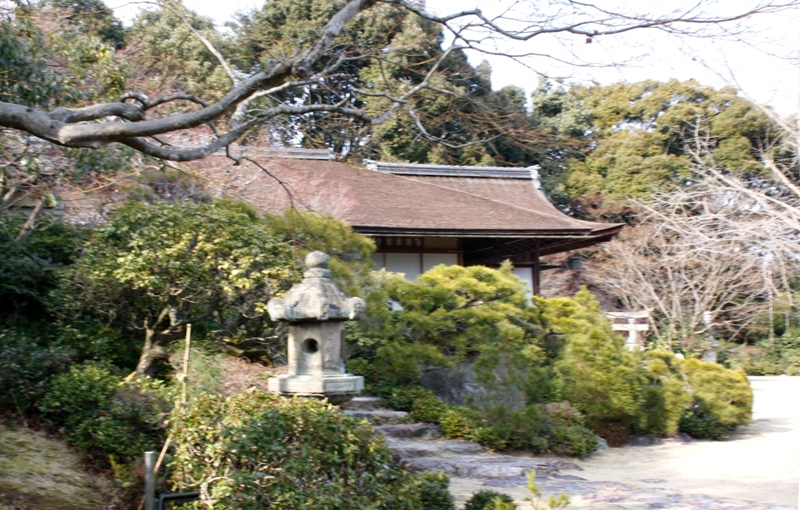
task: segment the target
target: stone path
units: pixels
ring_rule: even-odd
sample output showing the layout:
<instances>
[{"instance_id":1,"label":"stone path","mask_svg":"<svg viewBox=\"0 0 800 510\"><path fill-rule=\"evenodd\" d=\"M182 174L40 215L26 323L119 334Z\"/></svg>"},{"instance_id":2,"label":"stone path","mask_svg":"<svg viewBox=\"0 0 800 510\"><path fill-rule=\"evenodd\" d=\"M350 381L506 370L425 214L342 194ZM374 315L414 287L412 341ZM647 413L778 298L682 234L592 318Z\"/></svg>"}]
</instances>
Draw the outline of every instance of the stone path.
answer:
<instances>
[{"instance_id":1,"label":"stone path","mask_svg":"<svg viewBox=\"0 0 800 510\"><path fill-rule=\"evenodd\" d=\"M438 439L436 427L425 424L400 425L394 424L404 413L382 414L375 429L386 435L388 444L400 461L412 471L443 471L451 477L451 491L459 503L463 503L476 491L487 488L507 493L520 503L528 497L525 474L535 468L537 481L544 495L564 492L571 499L570 510L662 509L669 510L793 510L798 508L798 484L800 477L800 377L751 377L755 398L753 422L727 441L696 441L689 444L672 443L652 446L615 448L596 453L583 460L488 453L479 444ZM370 410L348 411L368 418Z\"/></svg>"}]
</instances>

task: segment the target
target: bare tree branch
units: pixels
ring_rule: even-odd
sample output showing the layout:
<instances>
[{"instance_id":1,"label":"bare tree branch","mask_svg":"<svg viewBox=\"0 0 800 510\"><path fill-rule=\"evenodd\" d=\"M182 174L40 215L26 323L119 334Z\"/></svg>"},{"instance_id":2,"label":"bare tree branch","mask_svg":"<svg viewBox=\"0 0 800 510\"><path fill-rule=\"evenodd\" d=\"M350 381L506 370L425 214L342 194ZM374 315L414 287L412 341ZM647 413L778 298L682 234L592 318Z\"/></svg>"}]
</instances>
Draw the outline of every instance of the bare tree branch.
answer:
<instances>
[{"instance_id":1,"label":"bare tree branch","mask_svg":"<svg viewBox=\"0 0 800 510\"><path fill-rule=\"evenodd\" d=\"M431 133L415 110L411 99L427 91L451 94L455 92L434 85L433 78L441 72L441 65L454 51L466 49L498 53L489 43L499 38L511 41L531 41L539 37L557 34L581 35L590 38L613 35L640 29L658 29L685 34L693 26L718 26L758 14L776 12L797 6L800 1L766 2L727 16L708 16L701 10L708 2L700 0L693 9L662 15L642 16L607 10L590 3L571 0L560 0L541 7L539 12L524 16L514 10L518 3L495 15L487 15L480 9L466 10L449 15L437 16L425 11L422 3L409 0L349 0L339 11L332 15L317 37L291 56L267 62L261 71L246 77L236 71L209 39L193 27L184 12L175 12L221 64L234 84L221 98L211 103L190 94L173 94L154 100L134 91L121 96L120 101L77 108L58 108L48 111L0 101L0 127L16 129L62 146L95 148L114 143L121 143L151 156L179 161L202 158L236 141L256 127L280 115L304 115L317 112L339 114L369 125L381 124L404 107L420 136L455 149L480 142L471 140L455 142ZM333 78L345 62L383 58L378 50L372 54L349 54L334 45L349 22L379 3L397 6L443 27L454 35L456 44L440 54L419 80L409 84L404 92L393 89L372 91L354 87L343 92L330 90L332 97L338 97L329 103L308 105L282 104L274 98L276 94L298 87L326 86L324 80ZM156 145L147 140L171 133L190 130L209 125L217 138L204 146L184 150ZM174 101L186 101L199 105L198 109L157 117L156 107ZM358 97L386 99L380 112L371 105L364 106ZM250 111L255 99L271 98L267 109ZM520 51L513 53L518 57L548 52ZM498 137L493 132L480 141L486 142ZM351 100L350 106L340 100L344 95Z\"/></svg>"}]
</instances>

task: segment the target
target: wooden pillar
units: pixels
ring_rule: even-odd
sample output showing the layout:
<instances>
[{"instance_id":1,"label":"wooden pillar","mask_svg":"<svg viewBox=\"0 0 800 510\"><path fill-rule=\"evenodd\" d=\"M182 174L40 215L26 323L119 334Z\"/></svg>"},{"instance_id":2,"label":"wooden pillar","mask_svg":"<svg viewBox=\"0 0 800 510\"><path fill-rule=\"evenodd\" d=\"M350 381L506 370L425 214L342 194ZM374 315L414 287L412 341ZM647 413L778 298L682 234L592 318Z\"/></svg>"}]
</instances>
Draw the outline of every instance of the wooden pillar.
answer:
<instances>
[{"instance_id":1,"label":"wooden pillar","mask_svg":"<svg viewBox=\"0 0 800 510\"><path fill-rule=\"evenodd\" d=\"M534 248L534 264L532 273L533 287L533 296L540 296L540 276L541 272L540 255L539 242L537 241Z\"/></svg>"}]
</instances>

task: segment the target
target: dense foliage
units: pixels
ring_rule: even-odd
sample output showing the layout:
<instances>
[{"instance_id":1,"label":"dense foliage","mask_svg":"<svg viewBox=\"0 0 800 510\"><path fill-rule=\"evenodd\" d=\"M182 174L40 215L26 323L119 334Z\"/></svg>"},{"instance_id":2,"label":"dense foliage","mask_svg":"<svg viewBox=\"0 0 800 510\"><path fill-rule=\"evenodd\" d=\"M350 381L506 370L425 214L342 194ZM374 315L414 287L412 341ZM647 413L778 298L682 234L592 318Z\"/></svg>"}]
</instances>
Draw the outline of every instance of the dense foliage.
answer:
<instances>
[{"instance_id":1,"label":"dense foliage","mask_svg":"<svg viewBox=\"0 0 800 510\"><path fill-rule=\"evenodd\" d=\"M128 336L141 335L145 343L137 370L141 374L152 374L157 360L166 358L168 343L181 336L185 325L210 320L229 335L240 332L252 337L262 336L266 303L279 289L287 287L292 258L288 245L272 231L269 224L244 205L221 201L208 203L177 202L172 204L131 203L124 207L105 225L95 230L84 255L64 275L57 295L62 316L73 317L81 313L88 313L116 327Z\"/></svg>"},{"instance_id":2,"label":"dense foliage","mask_svg":"<svg viewBox=\"0 0 800 510\"><path fill-rule=\"evenodd\" d=\"M645 198L656 191L682 185L695 178L694 167L700 158L711 158L726 171L736 173L761 172L760 152L782 136L782 129L757 107L727 87L719 90L702 86L693 80L660 82L650 80L632 84L621 83L601 86L562 88L545 87L534 102L549 123L558 126L571 126L575 134L588 135L592 150L573 154L563 169L565 173L555 181L547 181L559 199L580 205L578 211L589 216L600 216L614 210L614 204L626 203L630 198Z\"/></svg>"},{"instance_id":3,"label":"dense foliage","mask_svg":"<svg viewBox=\"0 0 800 510\"><path fill-rule=\"evenodd\" d=\"M87 234L86 230L51 218L40 222L22 243L18 240L26 218L20 215L10 214L0 217L0 252L4 255L0 259L0 321L11 322L27 317L34 318L46 312L48 294L58 285L58 270L71 264Z\"/></svg>"},{"instance_id":4,"label":"dense foliage","mask_svg":"<svg viewBox=\"0 0 800 510\"><path fill-rule=\"evenodd\" d=\"M586 289L581 289L573 299L556 298L541 302L545 319L555 332L564 336L565 343L554 366L560 397L570 402L586 414L591 422L612 422L632 426L641 403L642 386L641 369L637 359L624 348L623 338L612 331L610 322L603 316L598 303Z\"/></svg>"},{"instance_id":5,"label":"dense foliage","mask_svg":"<svg viewBox=\"0 0 800 510\"><path fill-rule=\"evenodd\" d=\"M498 498L506 503L513 503L513 499L506 495L492 490L481 490L481 491L474 493L465 505L464 510L491 510L493 507L492 503Z\"/></svg>"},{"instance_id":6,"label":"dense foliage","mask_svg":"<svg viewBox=\"0 0 800 510\"><path fill-rule=\"evenodd\" d=\"M739 368L743 370L749 375L800 375L800 331L793 328L786 331L781 335L773 339L765 338L753 347L738 347L728 354L725 363L731 368Z\"/></svg>"},{"instance_id":7,"label":"dense foliage","mask_svg":"<svg viewBox=\"0 0 800 510\"><path fill-rule=\"evenodd\" d=\"M381 438L365 423L340 413L329 404L311 399L289 399L258 391L248 391L227 398L213 395L204 395L173 414L170 423L170 435L177 446L171 465L171 483L175 490L201 490L202 508L270 508L292 510L305 507L326 508L422 509L419 490L414 479L391 463L391 454Z\"/></svg>"},{"instance_id":8,"label":"dense foliage","mask_svg":"<svg viewBox=\"0 0 800 510\"><path fill-rule=\"evenodd\" d=\"M141 457L144 451L158 450L165 439L164 423L172 409L175 395L164 382L147 378L125 381L115 373L114 367L97 362L71 366L69 371L55 376L46 395L40 402L40 409L43 415L55 424L64 426L65 436L81 451L89 455L98 465L105 465L110 462L129 463Z\"/></svg>"},{"instance_id":9,"label":"dense foliage","mask_svg":"<svg viewBox=\"0 0 800 510\"><path fill-rule=\"evenodd\" d=\"M497 451L508 448L584 456L597 448L595 432L611 439L613 444L623 444L628 434L649 433L659 436L672 436L680 429L701 437L723 437L732 429L749 421L751 391L742 374L696 360L682 361L669 352L635 353L625 350L623 338L614 333L591 294L583 288L574 298L535 299L531 307L508 269L437 267L413 283L385 277L382 287L401 307L372 324L367 323L355 329L353 350L359 356L348 361L348 369L366 376L372 391L386 396L393 407L410 412L411 419L439 424L447 437L473 440ZM480 389L459 405L447 404L440 399L453 398L449 390L422 378L422 373L434 368L462 375L466 363ZM711 380L717 372L736 397L720 394ZM725 432L716 435L693 425L698 419L704 424L719 424ZM439 396L418 386L432 383Z\"/></svg>"}]
</instances>

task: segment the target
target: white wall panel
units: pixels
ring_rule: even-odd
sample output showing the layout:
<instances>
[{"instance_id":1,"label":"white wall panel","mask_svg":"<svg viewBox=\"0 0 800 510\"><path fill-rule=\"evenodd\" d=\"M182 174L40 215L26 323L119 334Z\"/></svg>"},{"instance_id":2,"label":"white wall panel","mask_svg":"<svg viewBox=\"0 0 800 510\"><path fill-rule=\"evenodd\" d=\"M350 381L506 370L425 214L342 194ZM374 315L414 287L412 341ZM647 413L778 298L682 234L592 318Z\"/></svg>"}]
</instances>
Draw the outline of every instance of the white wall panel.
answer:
<instances>
[{"instance_id":1,"label":"white wall panel","mask_svg":"<svg viewBox=\"0 0 800 510\"><path fill-rule=\"evenodd\" d=\"M526 282L525 287L525 291L529 298L533 295L533 269L529 267L525 268L526 267L519 268L515 267L513 271L516 276L522 280Z\"/></svg>"},{"instance_id":2,"label":"white wall panel","mask_svg":"<svg viewBox=\"0 0 800 510\"><path fill-rule=\"evenodd\" d=\"M404 273L407 280L414 281L421 275L421 253L386 253L386 269L391 272Z\"/></svg>"},{"instance_id":3,"label":"white wall panel","mask_svg":"<svg viewBox=\"0 0 800 510\"><path fill-rule=\"evenodd\" d=\"M458 265L458 254L444 253L423 253L423 271L426 272L432 268L440 264L451 265Z\"/></svg>"}]
</instances>

